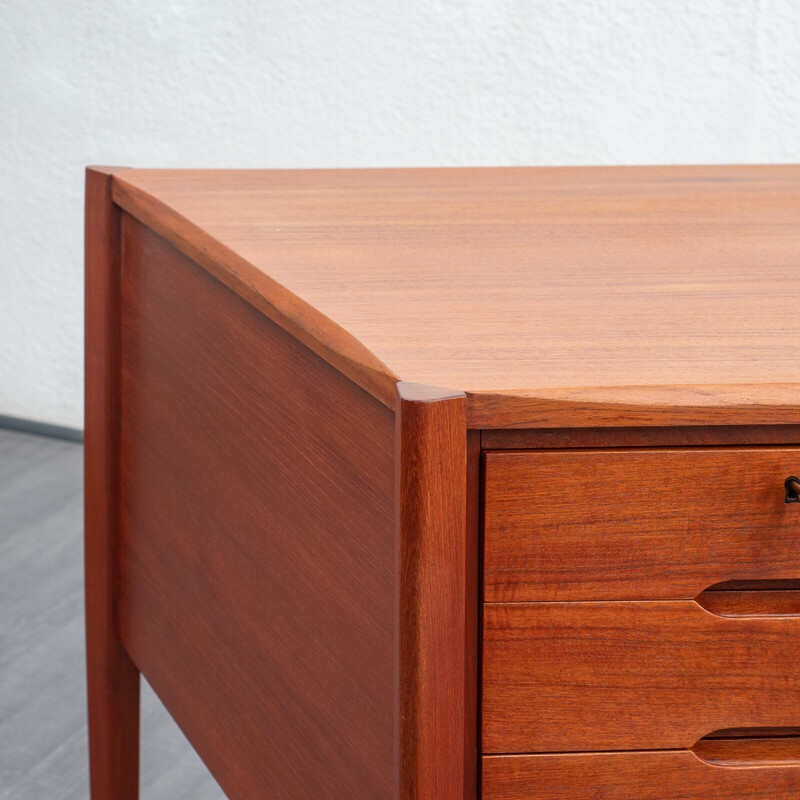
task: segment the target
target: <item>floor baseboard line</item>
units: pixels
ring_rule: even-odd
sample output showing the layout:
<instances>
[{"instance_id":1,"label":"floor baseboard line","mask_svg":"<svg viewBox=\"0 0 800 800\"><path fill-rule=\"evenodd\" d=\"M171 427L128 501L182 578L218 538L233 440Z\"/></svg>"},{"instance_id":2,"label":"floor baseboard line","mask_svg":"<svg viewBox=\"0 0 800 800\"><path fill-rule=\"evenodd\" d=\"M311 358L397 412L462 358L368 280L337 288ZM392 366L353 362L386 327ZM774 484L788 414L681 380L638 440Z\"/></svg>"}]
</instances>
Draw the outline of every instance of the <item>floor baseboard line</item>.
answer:
<instances>
[{"instance_id":1,"label":"floor baseboard line","mask_svg":"<svg viewBox=\"0 0 800 800\"><path fill-rule=\"evenodd\" d=\"M83 442L83 430L79 429L11 416L0 415L0 428L13 431L76 442Z\"/></svg>"}]
</instances>

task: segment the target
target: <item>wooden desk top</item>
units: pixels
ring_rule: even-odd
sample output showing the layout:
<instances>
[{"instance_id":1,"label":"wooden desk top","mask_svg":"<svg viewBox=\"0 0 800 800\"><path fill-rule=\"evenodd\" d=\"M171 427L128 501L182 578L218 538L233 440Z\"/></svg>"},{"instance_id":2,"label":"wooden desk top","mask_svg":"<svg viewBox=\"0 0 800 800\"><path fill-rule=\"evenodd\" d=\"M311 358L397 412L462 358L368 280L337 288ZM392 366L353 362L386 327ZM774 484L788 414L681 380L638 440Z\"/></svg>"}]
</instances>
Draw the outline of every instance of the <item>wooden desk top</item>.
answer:
<instances>
[{"instance_id":1,"label":"wooden desk top","mask_svg":"<svg viewBox=\"0 0 800 800\"><path fill-rule=\"evenodd\" d=\"M398 380L466 391L469 426L487 428L782 423L800 421L800 166L766 166L257 171L116 171L113 199L390 407Z\"/></svg>"}]
</instances>

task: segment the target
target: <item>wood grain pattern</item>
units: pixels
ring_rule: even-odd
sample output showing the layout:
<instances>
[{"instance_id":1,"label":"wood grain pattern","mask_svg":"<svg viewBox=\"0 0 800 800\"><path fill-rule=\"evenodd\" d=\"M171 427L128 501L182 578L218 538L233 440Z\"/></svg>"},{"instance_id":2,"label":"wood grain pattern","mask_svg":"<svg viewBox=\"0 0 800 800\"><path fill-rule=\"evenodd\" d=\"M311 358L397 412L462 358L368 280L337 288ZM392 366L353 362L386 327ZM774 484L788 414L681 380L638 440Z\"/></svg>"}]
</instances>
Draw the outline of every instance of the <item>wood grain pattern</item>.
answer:
<instances>
[{"instance_id":1,"label":"wood grain pattern","mask_svg":"<svg viewBox=\"0 0 800 800\"><path fill-rule=\"evenodd\" d=\"M396 375L347 330L265 271L254 268L248 259L247 248L240 252L238 245L215 238L213 223L208 231L204 224L183 216L181 210L118 177L114 185L115 201L149 228L163 236L179 250L283 328L390 408L394 408ZM203 178L195 184L215 208L213 215L220 221L229 213L233 214L228 221L240 229L258 218L258 204L250 205L256 199L248 194L246 178L237 191L230 184L221 190L232 199L238 194L242 204L226 210L216 204L214 194L203 191ZM272 226L264 223L270 218L268 213L246 236L258 239L260 233L272 230ZM227 171L203 174L222 178L235 172ZM282 254L270 243L270 258ZM141 173L137 171L125 173L128 179ZM280 202L289 199L286 193ZM243 177L249 173L237 172Z\"/></svg>"},{"instance_id":2,"label":"wood grain pattern","mask_svg":"<svg viewBox=\"0 0 800 800\"><path fill-rule=\"evenodd\" d=\"M800 678L795 666L800 656L800 620L795 616L724 617L711 614L693 601L491 604L484 606L482 676L482 741L484 753L502 753L689 748L702 737L720 729L743 727L795 727L800 725Z\"/></svg>"},{"instance_id":3,"label":"wood grain pattern","mask_svg":"<svg viewBox=\"0 0 800 800\"><path fill-rule=\"evenodd\" d=\"M404 800L451 800L476 797L475 759L465 757L475 741L475 721L467 718L467 709L475 710L475 703L466 701L469 691L474 688L473 669L465 657L469 643L476 644L469 627L476 621L474 611L467 608L468 599L477 605L476 593L467 589L474 559L467 556L467 436L464 395L402 383L397 385L397 507L399 560L398 607L398 683L399 755L398 796Z\"/></svg>"},{"instance_id":4,"label":"wood grain pattern","mask_svg":"<svg viewBox=\"0 0 800 800\"><path fill-rule=\"evenodd\" d=\"M800 794L800 765L792 763L721 767L703 760L691 751L639 752L491 756L482 758L482 800L590 800L719 800L795 800Z\"/></svg>"},{"instance_id":5,"label":"wood grain pattern","mask_svg":"<svg viewBox=\"0 0 800 800\"><path fill-rule=\"evenodd\" d=\"M763 166L402 170L244 171L128 171L115 178L114 199L390 407L397 379L466 391L467 423L474 428L637 426L798 423L800 359L789 343L799 339L800 166Z\"/></svg>"},{"instance_id":6,"label":"wood grain pattern","mask_svg":"<svg viewBox=\"0 0 800 800\"><path fill-rule=\"evenodd\" d=\"M120 627L125 646L231 800L322 798L393 799L395 763L395 631L394 420L391 412L154 234L126 215L123 219L122 543L120 585Z\"/></svg>"},{"instance_id":7,"label":"wood grain pattern","mask_svg":"<svg viewBox=\"0 0 800 800\"><path fill-rule=\"evenodd\" d=\"M85 358L86 380L85 405L85 580L90 780L92 800L138 800L139 674L120 642L117 622L120 462L120 213L111 200L112 169L88 168L86 174L85 242Z\"/></svg>"},{"instance_id":8,"label":"wood grain pattern","mask_svg":"<svg viewBox=\"0 0 800 800\"><path fill-rule=\"evenodd\" d=\"M800 447L731 448L609 450L495 451L485 452L484 597L489 602L568 600L691 598L712 585L726 580L795 579L800 575L800 504L785 504L784 478L800 471Z\"/></svg>"},{"instance_id":9,"label":"wood grain pattern","mask_svg":"<svg viewBox=\"0 0 800 800\"><path fill-rule=\"evenodd\" d=\"M659 385L620 387L592 387L573 389L520 390L503 393L468 393L470 413L468 419L470 426L486 428L528 427L639 426L745 425L752 426L795 424L800 411L797 382L792 383Z\"/></svg>"}]
</instances>

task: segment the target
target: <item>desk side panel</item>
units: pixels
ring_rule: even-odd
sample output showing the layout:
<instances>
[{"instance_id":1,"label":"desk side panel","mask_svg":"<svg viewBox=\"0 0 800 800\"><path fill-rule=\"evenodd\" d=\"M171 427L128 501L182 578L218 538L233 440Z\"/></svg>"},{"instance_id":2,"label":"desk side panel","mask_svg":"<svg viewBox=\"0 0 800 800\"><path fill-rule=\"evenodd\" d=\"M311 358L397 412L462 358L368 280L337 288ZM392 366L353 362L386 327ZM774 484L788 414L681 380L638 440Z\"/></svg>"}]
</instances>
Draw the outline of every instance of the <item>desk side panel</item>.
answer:
<instances>
[{"instance_id":1,"label":"desk side panel","mask_svg":"<svg viewBox=\"0 0 800 800\"><path fill-rule=\"evenodd\" d=\"M119 621L125 647L231 799L392 798L394 790L394 659L393 413L152 232L127 215L122 220L122 526Z\"/></svg>"}]
</instances>

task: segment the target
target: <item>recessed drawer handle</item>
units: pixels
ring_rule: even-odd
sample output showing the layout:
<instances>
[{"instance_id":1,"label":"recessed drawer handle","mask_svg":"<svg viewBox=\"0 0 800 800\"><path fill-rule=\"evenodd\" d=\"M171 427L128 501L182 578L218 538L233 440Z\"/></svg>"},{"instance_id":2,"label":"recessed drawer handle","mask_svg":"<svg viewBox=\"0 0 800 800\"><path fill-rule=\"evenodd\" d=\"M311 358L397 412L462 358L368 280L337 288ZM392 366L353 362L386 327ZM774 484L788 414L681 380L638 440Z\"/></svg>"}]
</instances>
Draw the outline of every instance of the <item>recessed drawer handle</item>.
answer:
<instances>
[{"instance_id":1,"label":"recessed drawer handle","mask_svg":"<svg viewBox=\"0 0 800 800\"><path fill-rule=\"evenodd\" d=\"M719 731L702 738L691 748L695 755L707 763L723 767L750 767L784 765L800 765L800 731L796 728L742 728Z\"/></svg>"},{"instance_id":2,"label":"recessed drawer handle","mask_svg":"<svg viewBox=\"0 0 800 800\"><path fill-rule=\"evenodd\" d=\"M785 499L785 503L800 503L800 479L795 476L790 476L785 481L785 488L786 492Z\"/></svg>"}]
</instances>

